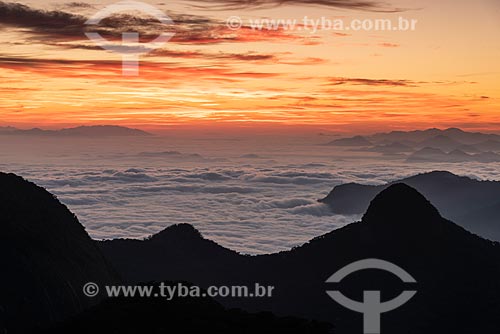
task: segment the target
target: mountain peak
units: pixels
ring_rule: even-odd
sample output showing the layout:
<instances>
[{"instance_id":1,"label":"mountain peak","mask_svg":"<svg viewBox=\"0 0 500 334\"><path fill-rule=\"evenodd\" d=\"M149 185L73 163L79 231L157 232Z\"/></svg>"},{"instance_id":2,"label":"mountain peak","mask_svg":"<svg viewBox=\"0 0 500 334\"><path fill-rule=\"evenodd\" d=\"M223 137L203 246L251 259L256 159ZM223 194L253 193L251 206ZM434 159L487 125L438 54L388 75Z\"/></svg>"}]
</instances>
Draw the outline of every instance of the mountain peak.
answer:
<instances>
[{"instance_id":1,"label":"mountain peak","mask_svg":"<svg viewBox=\"0 0 500 334\"><path fill-rule=\"evenodd\" d=\"M186 239L203 239L201 234L195 227L191 225L186 223L176 224L168 227L156 234L151 237L152 240L169 240L173 239L177 240L181 239L185 240Z\"/></svg>"},{"instance_id":2,"label":"mountain peak","mask_svg":"<svg viewBox=\"0 0 500 334\"><path fill-rule=\"evenodd\" d=\"M362 221L367 223L384 225L399 226L406 228L410 225L418 224L419 225L424 225L437 219L441 219L441 215L435 207L421 194L415 189L403 183L397 183L390 186L378 194L371 202L366 213L363 217Z\"/></svg>"}]
</instances>

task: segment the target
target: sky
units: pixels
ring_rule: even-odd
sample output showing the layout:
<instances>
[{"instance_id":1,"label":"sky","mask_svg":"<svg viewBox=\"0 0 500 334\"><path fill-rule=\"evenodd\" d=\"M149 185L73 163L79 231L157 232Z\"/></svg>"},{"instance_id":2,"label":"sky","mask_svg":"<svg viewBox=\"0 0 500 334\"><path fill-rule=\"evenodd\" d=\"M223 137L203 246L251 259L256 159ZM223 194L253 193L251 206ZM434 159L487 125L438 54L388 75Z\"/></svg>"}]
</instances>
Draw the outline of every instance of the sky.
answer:
<instances>
[{"instance_id":1,"label":"sky","mask_svg":"<svg viewBox=\"0 0 500 334\"><path fill-rule=\"evenodd\" d=\"M466 1L462 0L424 1L394 0L389 2L334 0L240 0L151 1L147 2L168 15L174 24L163 24L143 12L123 12L107 18L98 26L87 26L84 21L115 1L98 2L36 1L0 2L0 126L58 128L86 124L115 124L155 131L174 129L237 129L291 131L324 129L342 133L368 133L382 130L460 127L464 129L500 132L500 38L500 2L493 0ZM122 55L104 50L86 37L85 32L98 32L112 45L120 42L123 32L139 32L147 54L140 56L138 76L122 76ZM303 21L304 17L315 20L343 21L347 27L353 20L388 19L396 25L400 17L417 22L414 31L361 31L321 28L315 31ZM293 28L254 29L251 24L263 19L298 21ZM176 34L165 45L149 44L162 31ZM238 16L243 27L236 29L227 26L227 19Z\"/></svg>"}]
</instances>

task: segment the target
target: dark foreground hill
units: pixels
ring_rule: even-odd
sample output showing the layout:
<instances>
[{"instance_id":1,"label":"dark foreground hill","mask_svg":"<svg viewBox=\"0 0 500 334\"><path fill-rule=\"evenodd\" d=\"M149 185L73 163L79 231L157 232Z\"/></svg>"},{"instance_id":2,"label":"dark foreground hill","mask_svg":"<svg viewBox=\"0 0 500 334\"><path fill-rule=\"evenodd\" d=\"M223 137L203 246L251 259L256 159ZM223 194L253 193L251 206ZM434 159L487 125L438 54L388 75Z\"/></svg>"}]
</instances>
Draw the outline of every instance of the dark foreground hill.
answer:
<instances>
[{"instance_id":1,"label":"dark foreground hill","mask_svg":"<svg viewBox=\"0 0 500 334\"><path fill-rule=\"evenodd\" d=\"M227 310L219 303L208 297L198 297L176 298L169 300L162 298L127 298L121 297L106 300L102 303L63 323L54 326L42 332L48 334L107 334L111 333L130 334L146 333L151 334L157 333L196 334L202 333L235 334L276 333L281 334L325 334L332 333L332 325L325 323L291 317L277 317L269 312L250 313L237 309ZM161 290L157 287L154 291L159 294ZM175 286L174 282L165 284Z\"/></svg>"},{"instance_id":2,"label":"dark foreground hill","mask_svg":"<svg viewBox=\"0 0 500 334\"><path fill-rule=\"evenodd\" d=\"M82 287L87 281L98 282L102 284L116 282L117 276L75 216L52 195L43 189L15 175L0 173L0 270L0 333L21 333L27 328L60 320L75 314L92 305L91 300L83 296L81 292Z\"/></svg>"},{"instance_id":3,"label":"dark foreground hill","mask_svg":"<svg viewBox=\"0 0 500 334\"><path fill-rule=\"evenodd\" d=\"M500 181L480 181L443 171L435 171L428 173L421 174L379 186L365 185L353 183L336 186L325 198L319 201L329 205L334 213L343 214L360 214L366 211L372 199L383 190L396 183L403 183L415 188L433 203L443 216L455 222L470 231L491 240L500 241Z\"/></svg>"},{"instance_id":4,"label":"dark foreground hill","mask_svg":"<svg viewBox=\"0 0 500 334\"><path fill-rule=\"evenodd\" d=\"M3 274L0 279L0 333L27 333L29 328L35 326L50 328L47 333L208 333L326 333L331 329L321 323L298 319L291 316L328 322L334 325L334 333L362 333L363 316L339 305L327 295L325 291L338 290L351 299L362 301L364 291L381 291L383 301L392 299L405 290L416 290L417 294L400 308L382 315L382 333L395 334L473 333L496 334L500 333L500 245L474 235L442 217L434 206L416 190L405 184L392 184L373 199L361 221L324 235L290 251L260 256L243 256L205 239L190 225L174 226L144 241L122 240L99 242L97 248L72 213L48 192L12 174L0 174L0 263ZM206 287L210 285L221 286L274 286L273 297L222 298L218 300L191 298L170 301L160 298L126 298L109 299L96 306L81 293L82 286L89 281L102 285L122 284L101 254L99 247L123 278L131 283L172 280L183 280ZM365 270L351 274L339 283L324 283L332 274L353 262L373 258L388 261L400 267L416 279L416 283L404 283L392 274L379 270ZM236 307L246 311L227 310ZM272 311L276 316L261 311Z\"/></svg>"},{"instance_id":5,"label":"dark foreground hill","mask_svg":"<svg viewBox=\"0 0 500 334\"><path fill-rule=\"evenodd\" d=\"M394 184L374 198L361 222L355 223L317 238L302 246L289 251L276 254L249 257L235 254L202 238L193 228L175 227L166 231L169 238L130 242L123 241L111 241L100 243L101 248L122 274L131 281L165 280L174 277L203 285L252 285L256 283L275 286L274 298L237 298L220 300L227 306L241 307L248 310L267 310L282 315L292 315L328 321L334 324L336 333L362 333L362 315L346 309L335 302L326 294L326 290L338 289L351 298L361 301L364 290L381 290L384 301L392 299L405 290L418 290L417 294L407 304L382 316L382 333L407 333L500 333L498 318L500 311L500 245L476 236L440 216L439 212L416 190L404 184ZM340 284L332 285L324 283L332 274L352 262L371 258L382 259L400 266L416 279L417 284L409 287L391 274L376 269L353 274ZM182 246L170 246L177 233L181 234ZM174 253L167 251L177 247L183 251Z\"/></svg>"},{"instance_id":6,"label":"dark foreground hill","mask_svg":"<svg viewBox=\"0 0 500 334\"><path fill-rule=\"evenodd\" d=\"M210 298L192 298L168 300L160 298L122 298L104 299L104 293L92 299L83 294L83 286L89 282L97 283L104 292L105 285L121 285L123 281L102 254L97 245L88 235L75 216L52 195L43 189L13 174L0 173L0 267L2 271L0 278L0 334L52 333L74 333L97 334L122 333L263 333L270 329L272 333L322 334L331 333L331 324L290 317L277 317L270 313L250 313L239 310L228 310ZM179 256L183 253L182 245L189 244L193 230L183 232L181 227L174 236L166 234L152 238L151 242L164 242L170 244L173 254ZM198 249L199 253L222 258L227 254L238 254L221 248L208 240ZM209 266L205 265L204 270L214 270ZM214 247L222 252L213 251Z\"/></svg>"},{"instance_id":7,"label":"dark foreground hill","mask_svg":"<svg viewBox=\"0 0 500 334\"><path fill-rule=\"evenodd\" d=\"M227 269L240 266L250 260L250 256L241 256L236 252L223 247L210 240L204 239L200 233L192 226L188 224L181 224L171 226L146 240L124 239L118 239L99 242L101 249L127 281L134 282L163 281L162 277L172 281L183 280L197 276L196 282L206 284L229 279L234 275ZM205 280L205 276L199 273L210 273L209 280Z\"/></svg>"}]
</instances>

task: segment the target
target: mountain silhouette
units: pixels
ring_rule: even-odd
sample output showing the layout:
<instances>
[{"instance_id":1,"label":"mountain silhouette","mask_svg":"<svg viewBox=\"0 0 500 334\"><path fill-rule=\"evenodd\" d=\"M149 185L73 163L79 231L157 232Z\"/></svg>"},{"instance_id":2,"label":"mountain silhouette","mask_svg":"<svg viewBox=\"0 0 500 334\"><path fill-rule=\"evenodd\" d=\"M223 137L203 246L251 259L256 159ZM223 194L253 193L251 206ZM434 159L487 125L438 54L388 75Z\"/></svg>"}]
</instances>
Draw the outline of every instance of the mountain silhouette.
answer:
<instances>
[{"instance_id":1,"label":"mountain silhouette","mask_svg":"<svg viewBox=\"0 0 500 334\"><path fill-rule=\"evenodd\" d=\"M31 327L46 328L45 333L158 333L162 332L191 333L207 332L228 333L330 333L332 328L322 322L333 324L335 333L362 333L363 319L361 314L344 308L329 297L325 291L338 290L351 299L362 301L364 291L381 291L383 300L391 300L405 290L416 290L416 295L402 307L382 315L382 332L390 334L478 333L493 334L500 333L500 244L476 236L443 217L427 198L415 189L404 183L395 183L383 189L371 200L361 221L323 235L291 250L274 254L253 256L241 255L204 238L195 228L186 224L175 225L145 240L117 240L97 242L91 240L74 215L52 195L43 189L13 174L0 174L0 248L1 252L0 263L5 273L0 280L0 331L6 333L29 333ZM113 298L102 301L82 297L81 288L87 281L105 285L161 281L177 281L190 282L205 288L209 286L274 286L272 298L178 298L170 301L160 298ZM409 286L390 273L379 270L365 270L351 274L339 283L325 283L331 275L347 265L363 259L378 259L391 262L409 273L417 281ZM457 183L456 176L449 173L437 172L432 174L434 181L445 177L451 190L458 184L480 182L466 178Z\"/></svg>"},{"instance_id":2,"label":"mountain silhouette","mask_svg":"<svg viewBox=\"0 0 500 334\"><path fill-rule=\"evenodd\" d=\"M363 136L354 136L356 137L347 138L343 138L334 140L326 144L326 145L339 146L370 146L373 144Z\"/></svg>"},{"instance_id":3,"label":"mountain silhouette","mask_svg":"<svg viewBox=\"0 0 500 334\"><path fill-rule=\"evenodd\" d=\"M64 136L87 137L102 137L125 136L151 136L150 133L137 129L113 125L96 125L94 126L82 126L57 130L46 130L38 128L26 129L19 129L12 127L0 127L0 135L39 136Z\"/></svg>"},{"instance_id":4,"label":"mountain silhouette","mask_svg":"<svg viewBox=\"0 0 500 334\"><path fill-rule=\"evenodd\" d=\"M102 284L116 282L118 276L73 214L52 195L45 190L13 174L0 173L0 267L2 271L0 278L0 333L22 333L29 328L60 320L78 313L92 305L92 301L81 293L83 285L89 281Z\"/></svg>"},{"instance_id":5,"label":"mountain silhouette","mask_svg":"<svg viewBox=\"0 0 500 334\"><path fill-rule=\"evenodd\" d=\"M123 239L100 241L99 246L106 256L129 282L162 281L164 277L171 281L184 280L188 277L196 276L199 272L210 271L216 277L217 273L221 273L221 280L227 276L226 268L242 263L241 256L236 252L223 247L210 240L204 239L200 233L192 226L188 224L177 224L169 227L157 234L145 240ZM159 265L154 269L156 259L161 253L161 260L170 265ZM206 283L201 275L198 282ZM148 274L153 270L154 274Z\"/></svg>"},{"instance_id":6,"label":"mountain silhouette","mask_svg":"<svg viewBox=\"0 0 500 334\"><path fill-rule=\"evenodd\" d=\"M250 256L238 255L215 246L204 248L209 242L183 225L180 235L189 229L191 237L183 239L182 251L174 254L164 252L171 246L165 245L175 240L176 228L167 232L168 238L153 238L135 243L132 249L120 258L124 241L109 241L101 244L101 248L124 277L130 281L158 280L184 276L183 280L203 285L252 285L256 283L275 286L273 298L267 299L237 298L218 300L228 307L239 307L252 311L271 311L279 315L292 315L334 323L336 333L360 333L362 329L362 316L339 305L326 294L325 290L337 288L351 298L361 301L364 290L380 290L385 301L391 299L407 288L399 279L386 272L370 270L355 274L338 286L330 286L324 282L334 273L345 266L359 260L374 258L392 262L410 273L418 282L413 288L419 292L403 307L382 315L382 333L499 333L500 327L497 317L500 311L500 245L478 237L442 217L437 209L419 192L405 184L393 184L382 191L372 200L362 220L314 239L289 251L266 255ZM200 248L205 250L204 261L228 264L216 268L189 265L193 258L201 261ZM134 268L140 268L140 273L130 275ZM114 249L115 244L122 246L120 251ZM133 257L129 257L132 252L138 253Z\"/></svg>"},{"instance_id":7,"label":"mountain silhouette","mask_svg":"<svg viewBox=\"0 0 500 334\"><path fill-rule=\"evenodd\" d=\"M424 147L424 148L413 153L408 156L406 160L408 162L441 162L450 163L473 162L483 162L481 163L500 162L500 155L493 152L483 152L474 154L470 154L463 151L459 149L455 149L447 153L439 149L431 147Z\"/></svg>"},{"instance_id":8,"label":"mountain silhouette","mask_svg":"<svg viewBox=\"0 0 500 334\"><path fill-rule=\"evenodd\" d=\"M327 145L342 146L361 146L353 151L361 151L376 152L388 155L404 157L403 153L414 151L409 157L410 162L418 161L425 162L465 162L469 161L480 162L496 162L500 161L500 156L496 154L500 149L500 135L475 132L467 132L457 128L451 128L443 130L433 128L433 129L409 131L395 131L387 133L378 133L367 136L356 136L339 139L326 144ZM486 152L486 155L481 155L482 152Z\"/></svg>"},{"instance_id":9,"label":"mountain silhouette","mask_svg":"<svg viewBox=\"0 0 500 334\"><path fill-rule=\"evenodd\" d=\"M391 142L393 143L377 145L369 148L364 147L364 148L355 149L352 151L367 152L375 152L384 154L388 155L405 153L413 151L413 148L409 146L399 142Z\"/></svg>"},{"instance_id":10,"label":"mountain silhouette","mask_svg":"<svg viewBox=\"0 0 500 334\"><path fill-rule=\"evenodd\" d=\"M460 146L464 144L447 136L442 134L426 139L418 144L421 147L429 147L438 149L446 151L450 151L455 149Z\"/></svg>"},{"instance_id":11,"label":"mountain silhouette","mask_svg":"<svg viewBox=\"0 0 500 334\"><path fill-rule=\"evenodd\" d=\"M494 181L479 181L466 177L458 176L446 171L435 171L414 176L379 186L365 185L350 183L337 186L324 198L319 201L329 205L334 213L343 214L359 214L365 212L370 202L379 192L395 183L404 183L415 188L430 200L446 218L450 219L472 232L492 240L500 240L500 182Z\"/></svg>"},{"instance_id":12,"label":"mountain silhouette","mask_svg":"<svg viewBox=\"0 0 500 334\"><path fill-rule=\"evenodd\" d=\"M488 140L475 144L474 147L480 150L485 151L500 151L500 138L496 140Z\"/></svg>"},{"instance_id":13,"label":"mountain silhouette","mask_svg":"<svg viewBox=\"0 0 500 334\"><path fill-rule=\"evenodd\" d=\"M0 173L0 264L3 274L0 279L0 333L12 334L43 333L163 333L167 332L184 333L212 332L217 333L255 333L270 330L274 333L331 334L331 324L293 317L277 317L270 313L250 313L236 309L229 310L209 297L177 298L170 300L160 298L104 298L104 294L100 297L91 298L84 296L82 289L87 282L97 283L103 292L105 286L124 284L123 280L104 257L95 241L90 238L75 216L51 194L44 189L13 174ZM191 273L216 270L220 258L240 255L201 237L200 233L191 226L185 224L172 227L147 240L157 250L162 249L171 261L189 252L193 252ZM117 240L117 244L123 242L125 247L130 245L127 241ZM231 265L231 262L221 262L220 265ZM144 266L152 264L145 261Z\"/></svg>"},{"instance_id":14,"label":"mountain silhouette","mask_svg":"<svg viewBox=\"0 0 500 334\"><path fill-rule=\"evenodd\" d=\"M456 128L450 128L442 130L440 129L432 128L432 129L408 131L395 131L387 133L378 133L367 137L367 139L375 143L401 141L409 141L417 143L421 143L430 140L429 142L432 143L432 138L449 143L456 142L466 144L476 144L489 141L496 142L500 141L500 135L477 132L469 132Z\"/></svg>"},{"instance_id":15,"label":"mountain silhouette","mask_svg":"<svg viewBox=\"0 0 500 334\"><path fill-rule=\"evenodd\" d=\"M325 323L292 317L278 317L268 312L250 313L237 309L226 309L219 303L208 297L179 297L168 300L164 298L129 298L121 297L106 300L100 304L69 320L51 327L41 332L48 334L98 334L121 333L127 334L148 333L168 333L185 334L206 333L229 334L239 333L248 334L261 333L306 334L325 334L332 333L332 324ZM155 287L154 293L160 294L161 290L154 284L140 284L147 286ZM165 285L175 286L175 282L165 282Z\"/></svg>"}]
</instances>

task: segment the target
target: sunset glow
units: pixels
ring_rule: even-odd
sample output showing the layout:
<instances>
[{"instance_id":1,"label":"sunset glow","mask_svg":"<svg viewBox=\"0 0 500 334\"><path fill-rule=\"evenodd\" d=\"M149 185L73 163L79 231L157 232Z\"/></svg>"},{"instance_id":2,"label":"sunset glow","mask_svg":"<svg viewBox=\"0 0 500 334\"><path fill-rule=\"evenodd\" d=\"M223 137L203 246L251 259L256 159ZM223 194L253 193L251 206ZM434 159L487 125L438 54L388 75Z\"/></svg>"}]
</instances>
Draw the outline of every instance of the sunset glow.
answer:
<instances>
[{"instance_id":1,"label":"sunset glow","mask_svg":"<svg viewBox=\"0 0 500 334\"><path fill-rule=\"evenodd\" d=\"M345 132L454 126L474 130L500 131L500 63L500 41L497 36L500 26L500 7L498 1L421 1L416 9L412 1L396 0L390 4L395 12L379 12L368 9L294 5L260 9L246 8L231 10L224 6L219 10L199 9L200 3L177 1L157 6L174 18L176 36L163 48L141 57L139 77L122 77L120 56L95 47L75 24L99 10L105 4L57 5L39 0L17 9L21 14L15 22L0 16L2 50L0 56L0 125L55 128L83 124L118 124L159 131L173 125L214 127L226 124L259 127L287 125L320 127ZM302 18L306 13L309 18L341 18L345 19L386 18L394 20L401 16L418 20L416 31L357 31L348 32L289 30L253 30L247 24L248 20L258 18ZM236 14L246 23L241 29L232 30L225 26L225 18ZM43 26L44 15L51 18L57 10L71 13L49 26ZM0 1L0 7L10 5Z\"/></svg>"}]
</instances>

